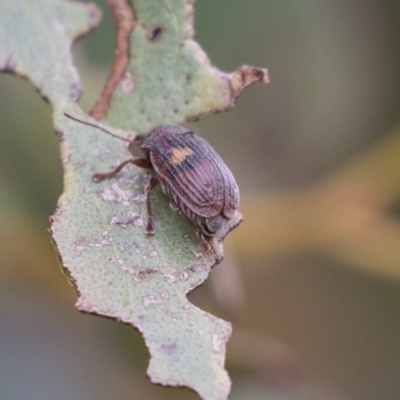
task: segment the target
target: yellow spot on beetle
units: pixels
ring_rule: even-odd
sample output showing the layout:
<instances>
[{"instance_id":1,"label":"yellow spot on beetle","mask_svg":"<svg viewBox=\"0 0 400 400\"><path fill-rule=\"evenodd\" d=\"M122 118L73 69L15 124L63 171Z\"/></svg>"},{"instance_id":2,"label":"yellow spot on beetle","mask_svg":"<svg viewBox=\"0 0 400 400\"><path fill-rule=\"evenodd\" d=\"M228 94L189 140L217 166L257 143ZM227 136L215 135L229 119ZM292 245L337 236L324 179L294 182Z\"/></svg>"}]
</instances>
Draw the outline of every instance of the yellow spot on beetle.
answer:
<instances>
[{"instance_id":1,"label":"yellow spot on beetle","mask_svg":"<svg viewBox=\"0 0 400 400\"><path fill-rule=\"evenodd\" d=\"M183 163L187 157L193 154L193 150L187 147L181 148L175 148L175 147L171 149L172 154L169 160L171 164L175 165L179 165Z\"/></svg>"}]
</instances>

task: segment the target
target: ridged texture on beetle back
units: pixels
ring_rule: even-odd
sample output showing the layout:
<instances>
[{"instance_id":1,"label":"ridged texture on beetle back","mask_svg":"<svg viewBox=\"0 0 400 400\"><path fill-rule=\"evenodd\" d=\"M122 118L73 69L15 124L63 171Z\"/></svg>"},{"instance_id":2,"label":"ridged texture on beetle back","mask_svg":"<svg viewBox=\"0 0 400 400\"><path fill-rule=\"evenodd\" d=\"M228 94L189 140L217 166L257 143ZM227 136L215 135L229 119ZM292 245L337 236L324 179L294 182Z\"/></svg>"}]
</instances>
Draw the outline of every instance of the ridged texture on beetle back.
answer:
<instances>
[{"instance_id":1,"label":"ridged texture on beetle back","mask_svg":"<svg viewBox=\"0 0 400 400\"><path fill-rule=\"evenodd\" d=\"M209 144L203 139L182 127L174 126L160 126L152 131L145 137L140 146L149 158L164 190L180 207L181 203L198 216L210 218L221 214L228 219L232 218L239 204L239 191L233 175L223 161Z\"/></svg>"}]
</instances>

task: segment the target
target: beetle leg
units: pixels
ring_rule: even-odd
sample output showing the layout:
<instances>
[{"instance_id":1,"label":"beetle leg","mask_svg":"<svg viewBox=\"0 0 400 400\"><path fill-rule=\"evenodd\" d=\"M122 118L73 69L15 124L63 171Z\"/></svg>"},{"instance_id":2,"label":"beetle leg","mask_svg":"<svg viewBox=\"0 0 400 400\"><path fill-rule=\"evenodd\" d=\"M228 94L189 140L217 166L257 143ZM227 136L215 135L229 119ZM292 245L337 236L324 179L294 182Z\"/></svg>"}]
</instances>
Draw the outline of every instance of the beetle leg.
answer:
<instances>
[{"instance_id":1,"label":"beetle leg","mask_svg":"<svg viewBox=\"0 0 400 400\"><path fill-rule=\"evenodd\" d=\"M223 248L220 242L214 237L208 237L204 235L201 233L199 233L199 237L205 251L214 256L215 261L216 265L223 261Z\"/></svg>"},{"instance_id":2,"label":"beetle leg","mask_svg":"<svg viewBox=\"0 0 400 400\"><path fill-rule=\"evenodd\" d=\"M170 202L170 206L171 210L178 214L182 214L181 211L178 206L175 202L176 201L172 200Z\"/></svg>"},{"instance_id":3,"label":"beetle leg","mask_svg":"<svg viewBox=\"0 0 400 400\"><path fill-rule=\"evenodd\" d=\"M150 180L148 185L146 189L146 193L147 197L146 202L147 208L148 220L146 229L145 234L148 235L152 235L154 234L153 221L151 205L151 192L154 188L159 182L157 178L153 176Z\"/></svg>"},{"instance_id":4,"label":"beetle leg","mask_svg":"<svg viewBox=\"0 0 400 400\"><path fill-rule=\"evenodd\" d=\"M92 179L97 182L102 181L115 175L123 169L126 165L130 163L140 167L142 168L151 169L152 167L150 163L147 159L137 158L132 158L123 162L119 165L113 170L109 172L105 173L97 173L93 175Z\"/></svg>"},{"instance_id":5,"label":"beetle leg","mask_svg":"<svg viewBox=\"0 0 400 400\"><path fill-rule=\"evenodd\" d=\"M198 233L198 236L200 241L203 246L204 250L208 252L209 253L213 253L214 248L213 247L210 242L210 240L206 240L208 239L201 233Z\"/></svg>"},{"instance_id":6,"label":"beetle leg","mask_svg":"<svg viewBox=\"0 0 400 400\"><path fill-rule=\"evenodd\" d=\"M193 231L198 238L203 247L206 252L211 253L215 253L214 248L211 242L212 239L203 234L193 222L190 218L189 218L183 213L182 212L177 203L173 200L171 200L170 203L170 208L175 212L180 215L182 215Z\"/></svg>"}]
</instances>

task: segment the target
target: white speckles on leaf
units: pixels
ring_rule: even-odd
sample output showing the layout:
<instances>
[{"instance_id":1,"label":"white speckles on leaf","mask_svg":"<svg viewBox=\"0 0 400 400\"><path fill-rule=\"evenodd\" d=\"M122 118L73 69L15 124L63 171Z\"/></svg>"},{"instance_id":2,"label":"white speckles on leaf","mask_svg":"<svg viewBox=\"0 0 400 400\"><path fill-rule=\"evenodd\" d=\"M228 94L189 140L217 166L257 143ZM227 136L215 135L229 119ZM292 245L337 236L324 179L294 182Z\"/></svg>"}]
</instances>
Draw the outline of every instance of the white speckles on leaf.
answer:
<instances>
[{"instance_id":1,"label":"white speckles on leaf","mask_svg":"<svg viewBox=\"0 0 400 400\"><path fill-rule=\"evenodd\" d=\"M131 221L137 226L143 226L143 220L140 215L136 212L132 211L128 211L127 215L130 221ZM145 201L145 200L146 199L142 200Z\"/></svg>"},{"instance_id":2,"label":"white speckles on leaf","mask_svg":"<svg viewBox=\"0 0 400 400\"><path fill-rule=\"evenodd\" d=\"M99 238L95 238L91 239L82 237L77 239L74 243L74 248L76 257L81 255L83 251L93 248L100 248L110 246L113 241L112 237L107 238L103 236Z\"/></svg>"},{"instance_id":3,"label":"white speckles on leaf","mask_svg":"<svg viewBox=\"0 0 400 400\"><path fill-rule=\"evenodd\" d=\"M160 296L158 297L154 295L148 295L143 297L142 300L143 307L156 306L166 303L169 299L169 295L168 293L164 293Z\"/></svg>"},{"instance_id":4,"label":"white speckles on leaf","mask_svg":"<svg viewBox=\"0 0 400 400\"><path fill-rule=\"evenodd\" d=\"M132 75L129 71L126 71L123 76L120 82L120 87L123 93L128 96L129 95L131 94L134 89L134 81Z\"/></svg>"},{"instance_id":5,"label":"white speckles on leaf","mask_svg":"<svg viewBox=\"0 0 400 400\"><path fill-rule=\"evenodd\" d=\"M136 226L140 226L140 227L144 225L142 217L137 213L132 211L128 211L127 216L123 221L119 217L115 216L112 217L109 222L110 225L114 225L125 229L132 225Z\"/></svg>"},{"instance_id":6,"label":"white speckles on leaf","mask_svg":"<svg viewBox=\"0 0 400 400\"><path fill-rule=\"evenodd\" d=\"M115 225L120 223L119 217L115 216L114 216L110 219L109 224L111 225Z\"/></svg>"},{"instance_id":7,"label":"white speckles on leaf","mask_svg":"<svg viewBox=\"0 0 400 400\"><path fill-rule=\"evenodd\" d=\"M124 206L129 206L133 204L145 202L146 198L146 194L142 194L136 195L133 191L129 189L122 189L116 181L109 186L102 187L96 191L101 198L103 200L107 202L111 202L115 204L120 204Z\"/></svg>"},{"instance_id":8,"label":"white speckles on leaf","mask_svg":"<svg viewBox=\"0 0 400 400\"><path fill-rule=\"evenodd\" d=\"M142 269L130 267L121 267L121 269L125 272L126 272L133 277L134 281L139 283L142 282L147 279L150 275L154 274L156 271L153 270L148 268L146 269Z\"/></svg>"},{"instance_id":9,"label":"white speckles on leaf","mask_svg":"<svg viewBox=\"0 0 400 400\"><path fill-rule=\"evenodd\" d=\"M220 353L223 348L225 342L220 339L219 338L217 335L212 335L212 348L214 352L219 353Z\"/></svg>"},{"instance_id":10,"label":"white speckles on leaf","mask_svg":"<svg viewBox=\"0 0 400 400\"><path fill-rule=\"evenodd\" d=\"M165 281L169 283L182 282L187 281L189 277L189 273L187 271L183 271L173 270L170 272L166 272L163 274L164 278Z\"/></svg>"},{"instance_id":11,"label":"white speckles on leaf","mask_svg":"<svg viewBox=\"0 0 400 400\"><path fill-rule=\"evenodd\" d=\"M192 250L191 251L191 252L197 260L201 260L203 257L203 253L198 251Z\"/></svg>"}]
</instances>

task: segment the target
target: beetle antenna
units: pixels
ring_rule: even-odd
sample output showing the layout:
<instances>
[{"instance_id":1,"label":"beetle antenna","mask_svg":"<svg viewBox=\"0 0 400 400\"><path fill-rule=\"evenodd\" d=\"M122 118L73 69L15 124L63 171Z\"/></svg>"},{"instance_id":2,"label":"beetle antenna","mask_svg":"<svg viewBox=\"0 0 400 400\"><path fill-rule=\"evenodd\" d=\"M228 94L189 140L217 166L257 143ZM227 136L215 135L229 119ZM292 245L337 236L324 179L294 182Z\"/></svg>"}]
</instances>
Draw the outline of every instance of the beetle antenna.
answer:
<instances>
[{"instance_id":1,"label":"beetle antenna","mask_svg":"<svg viewBox=\"0 0 400 400\"><path fill-rule=\"evenodd\" d=\"M121 136L115 134L100 126L96 125L96 124L81 120L67 113L64 113L65 116L75 121L98 129L114 137L127 142L131 144L133 142L132 141Z\"/></svg>"}]
</instances>

